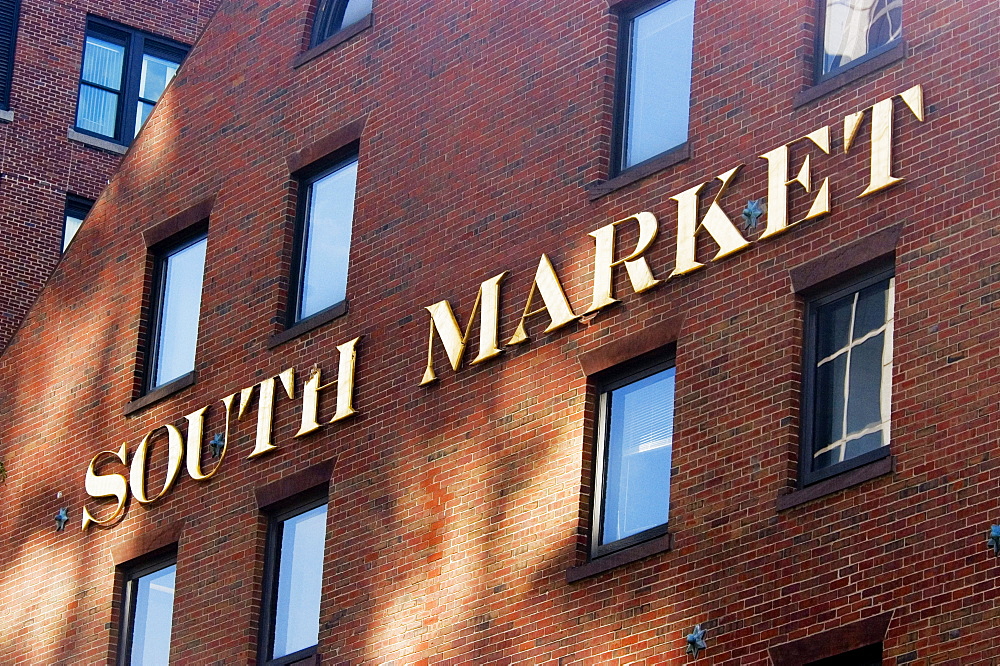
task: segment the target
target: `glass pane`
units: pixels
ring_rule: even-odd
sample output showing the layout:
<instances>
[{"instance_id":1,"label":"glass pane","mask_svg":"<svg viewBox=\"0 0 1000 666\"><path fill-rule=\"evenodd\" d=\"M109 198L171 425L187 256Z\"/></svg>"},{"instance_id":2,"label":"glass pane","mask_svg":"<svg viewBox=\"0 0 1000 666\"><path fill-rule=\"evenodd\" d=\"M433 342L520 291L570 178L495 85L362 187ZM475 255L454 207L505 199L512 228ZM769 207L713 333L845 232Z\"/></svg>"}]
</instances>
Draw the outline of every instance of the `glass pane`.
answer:
<instances>
[{"instance_id":1,"label":"glass pane","mask_svg":"<svg viewBox=\"0 0 1000 666\"><path fill-rule=\"evenodd\" d=\"M153 105L142 101L138 101L137 105L136 122L134 130L134 134L137 135L148 117L153 108Z\"/></svg>"},{"instance_id":2,"label":"glass pane","mask_svg":"<svg viewBox=\"0 0 1000 666\"><path fill-rule=\"evenodd\" d=\"M282 522L281 552L279 564L274 646L272 657L277 658L316 645L318 640L320 603L327 509L326 504Z\"/></svg>"},{"instance_id":3,"label":"glass pane","mask_svg":"<svg viewBox=\"0 0 1000 666\"><path fill-rule=\"evenodd\" d=\"M858 295L855 318L853 338L857 339L862 337L866 334L879 328L885 324L888 287L888 280L874 285L860 291Z\"/></svg>"},{"instance_id":4,"label":"glass pane","mask_svg":"<svg viewBox=\"0 0 1000 666\"><path fill-rule=\"evenodd\" d=\"M309 189L309 205L303 241L304 245L298 319L302 319L345 300L357 173L357 159L314 182Z\"/></svg>"},{"instance_id":5,"label":"glass pane","mask_svg":"<svg viewBox=\"0 0 1000 666\"><path fill-rule=\"evenodd\" d=\"M848 346L852 311L855 295L853 294L821 307L818 311L816 324L817 338L817 363L836 352L844 349Z\"/></svg>"},{"instance_id":6,"label":"glass pane","mask_svg":"<svg viewBox=\"0 0 1000 666\"><path fill-rule=\"evenodd\" d=\"M134 582L136 598L130 664L134 666L168 666L176 565L171 565L156 572L141 577Z\"/></svg>"},{"instance_id":7,"label":"glass pane","mask_svg":"<svg viewBox=\"0 0 1000 666\"><path fill-rule=\"evenodd\" d=\"M86 38L83 64L82 79L84 81L115 90L121 89L125 47L88 35Z\"/></svg>"},{"instance_id":8,"label":"glass pane","mask_svg":"<svg viewBox=\"0 0 1000 666\"><path fill-rule=\"evenodd\" d=\"M175 75L179 65L175 62L144 53L142 63L140 81L139 96L144 100L155 103L163 92L165 88Z\"/></svg>"},{"instance_id":9,"label":"glass pane","mask_svg":"<svg viewBox=\"0 0 1000 666\"><path fill-rule=\"evenodd\" d=\"M675 369L670 368L610 392L610 402L604 495L602 543L609 543L660 525L667 524L669 505L669 484L672 450Z\"/></svg>"},{"instance_id":10,"label":"glass pane","mask_svg":"<svg viewBox=\"0 0 1000 666\"><path fill-rule=\"evenodd\" d=\"M105 136L114 137L117 116L118 94L105 91L82 83L80 87L78 110L76 124L79 128Z\"/></svg>"},{"instance_id":11,"label":"glass pane","mask_svg":"<svg viewBox=\"0 0 1000 666\"><path fill-rule=\"evenodd\" d=\"M168 255L163 260L165 273L162 284L163 291L159 303L160 315L157 339L157 353L151 388L162 385L193 370L197 338L206 246L207 240L203 238Z\"/></svg>"},{"instance_id":12,"label":"glass pane","mask_svg":"<svg viewBox=\"0 0 1000 666\"><path fill-rule=\"evenodd\" d=\"M873 426L881 423L881 389L883 346L884 334L880 333L855 346L851 351L850 388L847 416L847 434L857 433L869 426Z\"/></svg>"},{"instance_id":13,"label":"glass pane","mask_svg":"<svg viewBox=\"0 0 1000 666\"><path fill-rule=\"evenodd\" d=\"M843 66L877 48L901 37L902 0L827 0L824 31L824 47L823 74Z\"/></svg>"},{"instance_id":14,"label":"glass pane","mask_svg":"<svg viewBox=\"0 0 1000 666\"><path fill-rule=\"evenodd\" d=\"M629 167L684 143L688 136L693 36L694 0L673 0L639 15L632 22L628 83L625 140L622 168Z\"/></svg>"},{"instance_id":15,"label":"glass pane","mask_svg":"<svg viewBox=\"0 0 1000 666\"><path fill-rule=\"evenodd\" d=\"M370 13L372 8L372 0L349 0L346 8L344 17L341 26L346 27L351 25L362 19Z\"/></svg>"},{"instance_id":16,"label":"glass pane","mask_svg":"<svg viewBox=\"0 0 1000 666\"><path fill-rule=\"evenodd\" d=\"M844 459L848 459L876 450L882 446L882 432L879 430L847 442Z\"/></svg>"},{"instance_id":17,"label":"glass pane","mask_svg":"<svg viewBox=\"0 0 1000 666\"><path fill-rule=\"evenodd\" d=\"M814 414L815 418L814 435L814 447L816 451L823 449L826 445L843 438L843 423L846 373L848 354L843 354L818 367L816 372L815 401Z\"/></svg>"},{"instance_id":18,"label":"glass pane","mask_svg":"<svg viewBox=\"0 0 1000 666\"><path fill-rule=\"evenodd\" d=\"M67 214L65 218L63 242L62 248L64 252L83 223L83 219L72 215Z\"/></svg>"}]
</instances>

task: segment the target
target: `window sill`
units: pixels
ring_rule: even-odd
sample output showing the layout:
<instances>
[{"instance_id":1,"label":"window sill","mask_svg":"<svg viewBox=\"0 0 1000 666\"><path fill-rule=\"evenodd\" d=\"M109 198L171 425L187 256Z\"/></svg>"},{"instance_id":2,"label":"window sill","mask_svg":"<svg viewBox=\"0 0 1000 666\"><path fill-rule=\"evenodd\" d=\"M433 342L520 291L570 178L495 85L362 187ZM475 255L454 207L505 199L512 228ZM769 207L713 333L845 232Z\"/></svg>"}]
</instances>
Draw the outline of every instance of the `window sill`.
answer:
<instances>
[{"instance_id":1,"label":"window sill","mask_svg":"<svg viewBox=\"0 0 1000 666\"><path fill-rule=\"evenodd\" d=\"M366 17L338 31L319 44L302 52L293 58L292 63L293 69L297 69L308 62L333 49L369 28L373 25L373 14L369 13Z\"/></svg>"},{"instance_id":2,"label":"window sill","mask_svg":"<svg viewBox=\"0 0 1000 666\"><path fill-rule=\"evenodd\" d=\"M887 456L876 461L869 463L806 487L778 497L776 503L776 510L781 511L789 509L819 498L835 493L860 484L872 479L889 474L895 471L895 457Z\"/></svg>"},{"instance_id":3,"label":"window sill","mask_svg":"<svg viewBox=\"0 0 1000 666\"><path fill-rule=\"evenodd\" d=\"M827 95L845 86L904 58L906 54L906 47L905 40L901 39L896 44L886 51L869 58L848 66L844 71L805 89L796 94L793 100L793 108L798 108Z\"/></svg>"},{"instance_id":4,"label":"window sill","mask_svg":"<svg viewBox=\"0 0 1000 666\"><path fill-rule=\"evenodd\" d=\"M597 559L592 560L582 565L570 568L566 572L567 583L571 583L606 572L618 567L635 562L655 554L671 551L672 545L672 535L668 533Z\"/></svg>"},{"instance_id":5,"label":"window sill","mask_svg":"<svg viewBox=\"0 0 1000 666\"><path fill-rule=\"evenodd\" d=\"M271 660L265 661L265 666L318 666L321 662L320 656L317 650L317 646L312 646L287 656Z\"/></svg>"},{"instance_id":6,"label":"window sill","mask_svg":"<svg viewBox=\"0 0 1000 666\"><path fill-rule=\"evenodd\" d=\"M605 181L592 184L585 188L591 202L619 189L643 179L657 172L689 159L691 155L690 142L686 142L670 150L627 169L618 175Z\"/></svg>"},{"instance_id":7,"label":"window sill","mask_svg":"<svg viewBox=\"0 0 1000 666\"><path fill-rule=\"evenodd\" d=\"M95 148L123 156L127 151L127 147L117 143L104 139L99 138L86 134L78 132L71 128L68 130L67 137L71 140Z\"/></svg>"},{"instance_id":8,"label":"window sill","mask_svg":"<svg viewBox=\"0 0 1000 666\"><path fill-rule=\"evenodd\" d=\"M4 110L0 109L0 122L7 123L12 123L14 120L14 112L11 110Z\"/></svg>"},{"instance_id":9,"label":"window sill","mask_svg":"<svg viewBox=\"0 0 1000 666\"><path fill-rule=\"evenodd\" d=\"M157 402L175 394L192 385L196 382L196 372L192 371L164 385L159 387L132 401L126 404L124 410L124 416L129 416L142 409Z\"/></svg>"},{"instance_id":10,"label":"window sill","mask_svg":"<svg viewBox=\"0 0 1000 666\"><path fill-rule=\"evenodd\" d=\"M267 348L272 349L303 334L321 326L341 316L345 315L348 311L348 302L345 300L301 321L281 332L271 336L268 341Z\"/></svg>"}]
</instances>

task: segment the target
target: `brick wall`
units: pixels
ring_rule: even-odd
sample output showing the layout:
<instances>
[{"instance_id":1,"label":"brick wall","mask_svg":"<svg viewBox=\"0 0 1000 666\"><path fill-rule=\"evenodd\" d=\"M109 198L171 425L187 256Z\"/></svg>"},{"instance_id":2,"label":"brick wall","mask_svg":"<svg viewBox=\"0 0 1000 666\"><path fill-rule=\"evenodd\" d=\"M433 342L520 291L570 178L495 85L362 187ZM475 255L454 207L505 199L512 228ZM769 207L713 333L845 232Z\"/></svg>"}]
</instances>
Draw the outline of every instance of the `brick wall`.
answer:
<instances>
[{"instance_id":1,"label":"brick wall","mask_svg":"<svg viewBox=\"0 0 1000 666\"><path fill-rule=\"evenodd\" d=\"M290 64L305 44L307 2L284 0L266 5L236 0L224 3L0 362L0 451L9 475L0 489L0 661L7 663L104 663L114 658L119 606L114 552L138 553L153 534L180 529L171 655L174 663L255 663L266 526L254 490L333 458L319 647L324 664L479 663L568 664L687 663L682 636L698 622L710 630L705 663L767 664L769 648L890 612L884 663L992 664L998 649L997 565L984 540L997 515L997 278L1000 267L996 160L1000 66L994 56L1000 9L992 2L905 4L906 58L797 108L792 99L810 82L814 9L808 1L697 3L689 159L593 201L584 187L606 178L609 166L616 24L602 0L567 3L375 0L373 28L298 68ZM618 304L546 336L544 315L529 320L530 344L507 348L498 360L452 372L437 347L439 383L418 387L426 360L427 306L447 297L465 324L480 283L506 269L500 339L513 334L541 253L550 257L577 314L590 304L594 229L645 209L659 216L661 233L647 257L657 278L667 278L676 254L676 194L742 163L748 165L719 202L732 217L766 191L767 169L759 154L830 124L832 154L809 150L816 178L830 177L832 212L715 263L712 239L699 235L700 270L637 296L617 271ZM902 225L896 252L896 323L892 407L893 472L787 510L775 506L796 484L803 308L788 271L893 225ZM679 319L670 521L673 549L569 585L565 575L585 553L594 396L579 355ZM81 510L110 511L84 493L85 468L97 451L136 446L145 433L211 403L207 433L223 429L219 399L294 365L301 379L315 362L332 374L339 344L360 335L355 417L298 440L299 402L278 398L272 453L252 461L254 418L235 421L221 472L202 484L183 475L168 496L147 508L133 501L120 525L79 531ZM287 157L364 117L348 291L350 313L276 348L267 347L285 308L296 200ZM133 398L147 263L142 231L213 196L194 385L126 418L122 409ZM866 128L845 156L842 118L920 83L924 87L926 120L897 110L894 170L905 182L863 199L871 142ZM166 443L156 440L150 486L163 480ZM61 505L71 508L71 526L57 534L52 517ZM809 199L796 193L790 205L800 219Z\"/></svg>"}]
</instances>

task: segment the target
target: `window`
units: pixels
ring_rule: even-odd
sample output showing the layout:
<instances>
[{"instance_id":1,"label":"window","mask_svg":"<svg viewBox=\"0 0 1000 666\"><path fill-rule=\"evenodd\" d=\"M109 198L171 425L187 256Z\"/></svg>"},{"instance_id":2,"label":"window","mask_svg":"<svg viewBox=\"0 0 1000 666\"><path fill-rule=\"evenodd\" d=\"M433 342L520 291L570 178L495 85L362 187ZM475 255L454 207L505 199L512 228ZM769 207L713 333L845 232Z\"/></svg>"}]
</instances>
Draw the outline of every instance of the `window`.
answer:
<instances>
[{"instance_id":1,"label":"window","mask_svg":"<svg viewBox=\"0 0 1000 666\"><path fill-rule=\"evenodd\" d=\"M320 604L327 516L326 491L325 485L322 495L313 493L309 499L272 514L269 525L263 606L262 637L259 662L271 666L290 664L314 654L318 641Z\"/></svg>"},{"instance_id":2,"label":"window","mask_svg":"<svg viewBox=\"0 0 1000 666\"><path fill-rule=\"evenodd\" d=\"M68 195L67 198L64 217L64 228L62 244L63 251L65 251L76 234L93 205L93 201L73 195Z\"/></svg>"},{"instance_id":3,"label":"window","mask_svg":"<svg viewBox=\"0 0 1000 666\"><path fill-rule=\"evenodd\" d=\"M299 206L296 251L296 273L293 288L294 309L291 324L345 304L358 160L356 150L333 166L301 178L299 186Z\"/></svg>"},{"instance_id":4,"label":"window","mask_svg":"<svg viewBox=\"0 0 1000 666\"><path fill-rule=\"evenodd\" d=\"M0 0L0 111L9 109L10 94L19 12L19 0Z\"/></svg>"},{"instance_id":5,"label":"window","mask_svg":"<svg viewBox=\"0 0 1000 666\"><path fill-rule=\"evenodd\" d=\"M652 363L641 360L613 371L599 386L599 392L595 495L591 542L591 558L599 557L666 533L670 498L675 370L672 355L654 355Z\"/></svg>"},{"instance_id":6,"label":"window","mask_svg":"<svg viewBox=\"0 0 1000 666\"><path fill-rule=\"evenodd\" d=\"M155 37L117 24L91 19L88 23L79 88L76 130L127 145L139 131L159 97L176 72L187 51L187 47L163 38Z\"/></svg>"},{"instance_id":7,"label":"window","mask_svg":"<svg viewBox=\"0 0 1000 666\"><path fill-rule=\"evenodd\" d=\"M807 302L804 369L802 479L803 485L823 479L888 455L893 337L894 282L892 268L887 268L860 281L820 295Z\"/></svg>"},{"instance_id":8,"label":"window","mask_svg":"<svg viewBox=\"0 0 1000 666\"><path fill-rule=\"evenodd\" d=\"M122 614L118 662L119 666L167 666L169 654L175 586L176 554L147 560L143 564L125 569L124 605Z\"/></svg>"},{"instance_id":9,"label":"window","mask_svg":"<svg viewBox=\"0 0 1000 666\"><path fill-rule=\"evenodd\" d=\"M818 62L818 78L823 79L887 50L900 39L902 22L902 0L821 0L820 6L821 16L820 48Z\"/></svg>"},{"instance_id":10,"label":"window","mask_svg":"<svg viewBox=\"0 0 1000 666\"><path fill-rule=\"evenodd\" d=\"M617 97L615 156L615 173L621 172L686 143L688 134L693 44L694 0L670 0L621 15L620 19L618 92Z\"/></svg>"},{"instance_id":11,"label":"window","mask_svg":"<svg viewBox=\"0 0 1000 666\"><path fill-rule=\"evenodd\" d=\"M207 239L203 233L173 245L156 256L154 269L153 310L155 314L151 329L153 333L148 357L146 391L156 389L193 371L194 367Z\"/></svg>"},{"instance_id":12,"label":"window","mask_svg":"<svg viewBox=\"0 0 1000 666\"><path fill-rule=\"evenodd\" d=\"M342 29L350 26L362 20L371 13L372 5L372 0L318 0L313 25L310 45L315 46L323 42Z\"/></svg>"}]
</instances>

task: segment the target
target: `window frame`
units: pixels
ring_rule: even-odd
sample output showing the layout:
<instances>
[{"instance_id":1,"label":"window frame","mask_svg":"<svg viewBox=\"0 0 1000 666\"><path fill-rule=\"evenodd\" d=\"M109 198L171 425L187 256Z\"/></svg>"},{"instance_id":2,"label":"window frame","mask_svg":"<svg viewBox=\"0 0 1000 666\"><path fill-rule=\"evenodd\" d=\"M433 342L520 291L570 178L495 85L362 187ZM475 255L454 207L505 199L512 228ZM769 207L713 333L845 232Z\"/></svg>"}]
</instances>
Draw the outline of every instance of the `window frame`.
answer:
<instances>
[{"instance_id":1,"label":"window frame","mask_svg":"<svg viewBox=\"0 0 1000 666\"><path fill-rule=\"evenodd\" d=\"M143 577L163 570L171 566L175 566L175 594L174 598L176 602L176 580L177 548L175 544L120 567L123 577L121 588L122 597L121 614L118 623L119 629L116 666L129 666L134 638L133 633L137 608L136 582ZM171 616L172 618L175 606L171 606Z\"/></svg>"},{"instance_id":2,"label":"window frame","mask_svg":"<svg viewBox=\"0 0 1000 666\"><path fill-rule=\"evenodd\" d=\"M308 215L315 183L355 162L360 166L359 141L353 141L325 158L296 172L294 176L296 183L296 212L285 318L285 330L309 330L315 325L322 324L346 313L348 306L347 285L350 278L350 242L348 246L348 259L345 280L345 295L343 299L304 317L300 316L303 285L308 248ZM357 182L355 182L351 221L352 240L356 219L357 197Z\"/></svg>"},{"instance_id":3,"label":"window frame","mask_svg":"<svg viewBox=\"0 0 1000 666\"><path fill-rule=\"evenodd\" d=\"M353 0L316 0L313 6L312 20L309 30L308 50L317 47L332 39L336 39L340 33L350 28L356 24L365 22L366 18L372 14L371 10L363 17L350 24L343 24L347 9ZM319 27L325 23L326 29L320 37ZM325 7L331 7L326 12L322 11ZM330 29L330 25L336 25L336 28ZM331 17L337 17L334 22Z\"/></svg>"},{"instance_id":4,"label":"window frame","mask_svg":"<svg viewBox=\"0 0 1000 666\"><path fill-rule=\"evenodd\" d=\"M325 572L327 549L329 534L329 485L325 483L310 490L267 508L264 513L267 518L263 580L260 614L257 663L261 666L286 666L316 654L319 648L317 644L277 658L271 657L275 640L282 537L284 522L321 506L327 505L327 523L324 527L324 549L320 572Z\"/></svg>"},{"instance_id":5,"label":"window frame","mask_svg":"<svg viewBox=\"0 0 1000 666\"><path fill-rule=\"evenodd\" d=\"M78 72L76 105L75 103L72 130L84 135L124 146L129 146L139 132L130 133L129 129L135 127L137 112L136 108L141 99L140 88L143 56L147 54L175 62L180 67L190 50L189 46L170 39L94 16L88 16ZM124 46L121 86L120 90L114 91L97 84L83 81L84 62L86 57L86 39L92 36ZM81 95L80 91L84 85L112 92L118 95L114 135L109 136L78 126L78 120Z\"/></svg>"},{"instance_id":6,"label":"window frame","mask_svg":"<svg viewBox=\"0 0 1000 666\"><path fill-rule=\"evenodd\" d=\"M826 51L825 34L828 0L817 0L816 11L816 31L813 42L814 46L813 85L824 83L885 54L905 43L905 38L901 27L901 33L899 37L884 44L845 64L824 73L823 68Z\"/></svg>"},{"instance_id":7,"label":"window frame","mask_svg":"<svg viewBox=\"0 0 1000 666\"><path fill-rule=\"evenodd\" d=\"M6 62L6 73L0 72L0 110L6 111L10 110L10 97L13 84L13 72L16 53L17 35L19 31L20 5L20 0L0 0L0 4L9 1L10 15L10 22L9 43L5 52L0 52L0 62Z\"/></svg>"},{"instance_id":8,"label":"window frame","mask_svg":"<svg viewBox=\"0 0 1000 666\"><path fill-rule=\"evenodd\" d=\"M588 551L590 561L610 556L665 535L669 533L669 507L668 505L668 522L612 542L602 544L606 478L605 473L608 463L609 448L608 444L610 409L608 397L612 391L629 385L669 369L676 369L676 349L674 344L666 348L648 353L595 375L594 380L596 394L594 431L592 491L590 502L589 546ZM676 406L676 373L674 406ZM672 472L667 469L668 482Z\"/></svg>"},{"instance_id":9,"label":"window frame","mask_svg":"<svg viewBox=\"0 0 1000 666\"><path fill-rule=\"evenodd\" d=\"M62 240L62 248L61 252L65 252L72 241L82 227L82 223L92 208L95 202L87 198L72 194L67 194L64 210ZM81 220L81 225L71 238L67 239L67 230L66 219L71 216L75 217Z\"/></svg>"},{"instance_id":10,"label":"window frame","mask_svg":"<svg viewBox=\"0 0 1000 666\"><path fill-rule=\"evenodd\" d=\"M644 160L628 166L624 166L625 144L628 136L627 129L628 96L630 88L633 57L632 42L632 26L636 18L649 11L676 0L647 0L640 2L623 2L612 9L618 20L612 133L610 179L616 179L631 172L638 172L644 176L690 158L690 111L692 96L690 91L688 97L689 114L685 140ZM694 25L696 20L692 17L692 57L695 45ZM691 74L693 84L693 60L693 56Z\"/></svg>"},{"instance_id":11,"label":"window frame","mask_svg":"<svg viewBox=\"0 0 1000 666\"><path fill-rule=\"evenodd\" d=\"M165 267L167 258L204 240L206 244L206 258L201 281L201 297L197 314L199 327L201 318L201 302L204 296L205 280L205 270L207 270L207 256L208 222L204 221L177 235L163 241L150 249L153 266L151 275L152 279L149 300L150 305L144 350L142 381L142 395L148 395L181 382L196 370L193 366L189 372L162 383L154 385L154 371L160 344L160 329L163 314L162 310L166 275ZM194 345L197 352L197 338ZM197 353L195 353L195 367L197 360Z\"/></svg>"},{"instance_id":12,"label":"window frame","mask_svg":"<svg viewBox=\"0 0 1000 666\"><path fill-rule=\"evenodd\" d=\"M806 296L802 362L802 384L798 486L804 488L890 456L891 438L877 449L845 460L820 470L813 470L813 451L815 443L815 416L817 404L816 387L816 367L818 340L818 312L822 307L887 279L892 280L893 307L895 303L895 263L884 259L863 270L854 272L845 280ZM894 342L895 325L887 338ZM886 312L889 317L895 322L895 312ZM891 399L889 426L891 432ZM892 352L895 359L895 347Z\"/></svg>"}]
</instances>

